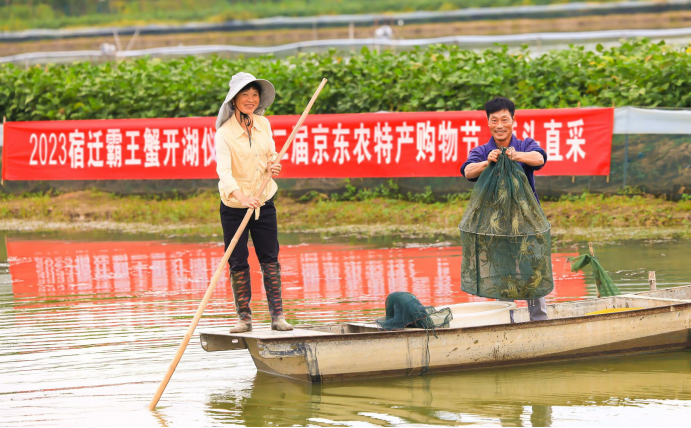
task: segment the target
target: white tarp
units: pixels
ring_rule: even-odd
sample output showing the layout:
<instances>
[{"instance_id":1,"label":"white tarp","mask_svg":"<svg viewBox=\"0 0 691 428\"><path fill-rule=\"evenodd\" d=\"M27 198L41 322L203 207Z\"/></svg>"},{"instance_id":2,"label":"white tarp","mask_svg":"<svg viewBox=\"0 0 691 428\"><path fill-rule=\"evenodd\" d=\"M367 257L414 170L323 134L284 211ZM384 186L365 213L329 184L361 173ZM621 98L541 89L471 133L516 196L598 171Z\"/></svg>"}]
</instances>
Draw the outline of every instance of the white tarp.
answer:
<instances>
[{"instance_id":1,"label":"white tarp","mask_svg":"<svg viewBox=\"0 0 691 428\"><path fill-rule=\"evenodd\" d=\"M456 45L466 49L484 49L491 48L497 44L517 46L524 44L539 44L543 49L566 48L572 44L593 44L599 42L607 44L617 44L622 40L646 37L653 41L664 40L670 43L691 43L691 27L687 28L657 29L648 30L631 29L577 32L559 32L477 36L471 35L448 36L435 38L415 39L391 39L379 38L315 40L305 41L273 46L200 45L196 46L176 46L134 50L116 51L113 56L108 51L92 50L36 52L30 52L0 57L0 63L12 63L24 65L81 61L108 60L143 57L204 55L225 53L250 55L287 54L302 52L324 52L331 48L337 48L358 50L364 47L377 50L381 48L394 48L407 49L438 44Z\"/></svg>"},{"instance_id":2,"label":"white tarp","mask_svg":"<svg viewBox=\"0 0 691 428\"><path fill-rule=\"evenodd\" d=\"M676 110L648 109L632 107L615 108L614 129L613 134L691 134L691 110Z\"/></svg>"}]
</instances>

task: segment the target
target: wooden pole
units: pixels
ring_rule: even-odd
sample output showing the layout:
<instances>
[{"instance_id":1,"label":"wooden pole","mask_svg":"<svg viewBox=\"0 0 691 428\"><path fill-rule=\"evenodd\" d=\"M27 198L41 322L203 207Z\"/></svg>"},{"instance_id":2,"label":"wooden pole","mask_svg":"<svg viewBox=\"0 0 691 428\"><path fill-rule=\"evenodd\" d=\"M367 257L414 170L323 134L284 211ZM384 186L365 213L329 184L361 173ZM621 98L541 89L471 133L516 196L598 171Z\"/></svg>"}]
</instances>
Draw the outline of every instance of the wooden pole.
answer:
<instances>
[{"instance_id":1,"label":"wooden pole","mask_svg":"<svg viewBox=\"0 0 691 428\"><path fill-rule=\"evenodd\" d=\"M655 271L649 271L649 279L648 277L650 287L650 291L655 291L657 290L656 285L656 276Z\"/></svg>"},{"instance_id":2,"label":"wooden pole","mask_svg":"<svg viewBox=\"0 0 691 428\"><path fill-rule=\"evenodd\" d=\"M134 48L134 44L138 37L140 33L140 29L138 28L137 28L134 34L128 43L128 44L125 49L125 51L129 51L133 46Z\"/></svg>"},{"instance_id":3,"label":"wooden pole","mask_svg":"<svg viewBox=\"0 0 691 428\"><path fill-rule=\"evenodd\" d=\"M5 130L6 116L3 116L3 125L2 134L3 132L2 139L3 145L2 149L4 153L6 143L5 134ZM4 179L0 178L0 185L3 186L4 186Z\"/></svg>"},{"instance_id":4,"label":"wooden pole","mask_svg":"<svg viewBox=\"0 0 691 428\"><path fill-rule=\"evenodd\" d=\"M588 243L590 255L594 258L594 251L593 246L591 242ZM601 297L599 289L598 289L596 285L596 287L597 297L599 298Z\"/></svg>"},{"instance_id":5,"label":"wooden pole","mask_svg":"<svg viewBox=\"0 0 691 428\"><path fill-rule=\"evenodd\" d=\"M123 50L122 47L117 30L118 29L113 29L113 34L116 45L118 51L122 51Z\"/></svg>"},{"instance_id":6,"label":"wooden pole","mask_svg":"<svg viewBox=\"0 0 691 428\"><path fill-rule=\"evenodd\" d=\"M227 249L212 278L209 286L204 296L176 354L148 407L150 410L154 410L174 372L181 358L212 295L216 285L222 274L230 256L245 228L253 215L254 209L249 208L244 218L233 237ZM323 79L286 142L278 155L275 163L279 163L295 137L296 134L309 113L311 108L322 89L327 82L327 79ZM264 179L260 187L255 196L258 197L263 193L271 178L271 172Z\"/></svg>"}]
</instances>

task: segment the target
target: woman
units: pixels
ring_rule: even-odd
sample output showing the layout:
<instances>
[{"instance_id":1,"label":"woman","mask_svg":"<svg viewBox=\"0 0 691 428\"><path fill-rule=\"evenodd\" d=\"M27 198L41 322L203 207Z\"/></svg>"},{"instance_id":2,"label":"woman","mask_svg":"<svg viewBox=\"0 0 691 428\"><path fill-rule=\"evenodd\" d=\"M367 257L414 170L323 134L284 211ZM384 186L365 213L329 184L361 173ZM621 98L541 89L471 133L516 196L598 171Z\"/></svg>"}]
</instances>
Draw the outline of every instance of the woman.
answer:
<instances>
[{"instance_id":1,"label":"woman","mask_svg":"<svg viewBox=\"0 0 691 428\"><path fill-rule=\"evenodd\" d=\"M277 156L269 122L262 115L267 107L274 103L275 89L269 81L256 78L248 73L239 73L233 76L229 84L230 90L220 109L216 124L215 144L221 201L220 214L226 250L249 208L254 208L255 212L241 236L229 259L231 281L239 322L230 330L233 334L252 330L250 303L251 297L250 268L248 262L249 251L247 245L249 232L251 233L255 251L260 263L272 322L270 327L274 330L286 331L294 328L284 319L281 294L281 272L278 260L279 249L276 212L273 200L277 190L277 184L271 179L262 195L256 195L267 173L278 177L282 165L273 163Z\"/></svg>"}]
</instances>

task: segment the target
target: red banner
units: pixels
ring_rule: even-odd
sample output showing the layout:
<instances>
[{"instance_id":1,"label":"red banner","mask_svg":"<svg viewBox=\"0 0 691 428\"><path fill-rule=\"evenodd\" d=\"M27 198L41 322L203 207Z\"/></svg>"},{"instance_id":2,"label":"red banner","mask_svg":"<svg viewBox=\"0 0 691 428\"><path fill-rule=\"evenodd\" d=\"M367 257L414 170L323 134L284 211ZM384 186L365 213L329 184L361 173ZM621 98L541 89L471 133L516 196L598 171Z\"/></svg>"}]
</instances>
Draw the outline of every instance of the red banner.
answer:
<instances>
[{"instance_id":1,"label":"red banner","mask_svg":"<svg viewBox=\"0 0 691 428\"><path fill-rule=\"evenodd\" d=\"M7 252L14 300L46 296L64 296L99 293L112 299L114 293L146 293L175 292L185 297L203 295L214 272L223 255L223 247L214 243L134 242L77 242L42 240L17 240L9 238L7 242ZM283 296L292 308L307 303L313 307L315 299L329 299L318 304L320 318L329 310L348 315L350 307L358 310L382 308L386 295L396 291L413 292L424 304L435 305L487 300L461 292L460 284L461 247L401 248L367 248L337 244L282 245L280 257L283 279ZM588 295L583 273L572 273L566 259L578 253L551 254L555 288L548 300L573 300ZM254 300L259 301L265 293L255 252L249 252ZM233 296L227 275L222 275L213 298L232 302ZM61 304L49 299L48 305ZM40 299L39 306L46 300Z\"/></svg>"},{"instance_id":2,"label":"red banner","mask_svg":"<svg viewBox=\"0 0 691 428\"><path fill-rule=\"evenodd\" d=\"M7 180L103 180L128 179L215 179L214 118L177 118L173 119L132 119L34 122L9 122L5 124L2 179ZM490 136L485 113L481 111L453 112L379 113L324 115L311 115L300 129L292 146L284 158L282 178L397 177L456 177L471 149L487 142ZM533 138L548 152L548 162L539 175L609 175L613 121L613 108L528 110L517 111L514 132L519 139ZM299 116L270 116L277 149L282 147Z\"/></svg>"}]
</instances>

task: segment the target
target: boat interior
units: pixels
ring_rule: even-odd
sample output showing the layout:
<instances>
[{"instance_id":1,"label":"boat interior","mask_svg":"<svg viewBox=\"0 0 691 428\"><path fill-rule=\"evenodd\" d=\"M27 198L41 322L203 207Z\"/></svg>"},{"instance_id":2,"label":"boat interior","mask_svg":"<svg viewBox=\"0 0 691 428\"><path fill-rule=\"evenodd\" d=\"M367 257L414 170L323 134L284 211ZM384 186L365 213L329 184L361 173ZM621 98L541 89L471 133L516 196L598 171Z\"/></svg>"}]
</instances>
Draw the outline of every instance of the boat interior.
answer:
<instances>
[{"instance_id":1,"label":"boat interior","mask_svg":"<svg viewBox=\"0 0 691 428\"><path fill-rule=\"evenodd\" d=\"M691 303L691 285L681 287L601 298L593 298L547 305L548 319L556 319L569 318L648 309L657 307ZM375 323L340 323L320 326L306 327L311 330L324 331L337 334L373 332L380 331ZM528 307L513 308L513 319L515 323L530 322Z\"/></svg>"},{"instance_id":2,"label":"boat interior","mask_svg":"<svg viewBox=\"0 0 691 428\"><path fill-rule=\"evenodd\" d=\"M691 285L679 287L621 295L612 297L592 298L582 300L558 303L547 305L548 315L550 320L644 310L659 307L686 304L691 304ZM326 324L310 325L298 325L295 330L287 332L278 332L267 329L256 329L251 332L231 335L240 338L241 336L262 339L293 337L310 337L324 335L382 332L375 323L339 322ZM202 341L202 345L207 351L237 349L244 349L245 345L241 339L236 342L238 348L228 348L228 342L224 344L223 349L217 349L210 335L202 335L206 338ZM513 322L518 323L529 322L528 307L513 308Z\"/></svg>"}]
</instances>

